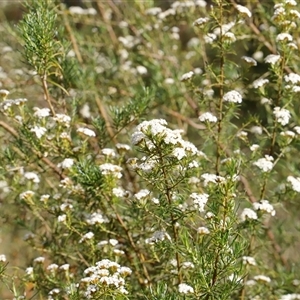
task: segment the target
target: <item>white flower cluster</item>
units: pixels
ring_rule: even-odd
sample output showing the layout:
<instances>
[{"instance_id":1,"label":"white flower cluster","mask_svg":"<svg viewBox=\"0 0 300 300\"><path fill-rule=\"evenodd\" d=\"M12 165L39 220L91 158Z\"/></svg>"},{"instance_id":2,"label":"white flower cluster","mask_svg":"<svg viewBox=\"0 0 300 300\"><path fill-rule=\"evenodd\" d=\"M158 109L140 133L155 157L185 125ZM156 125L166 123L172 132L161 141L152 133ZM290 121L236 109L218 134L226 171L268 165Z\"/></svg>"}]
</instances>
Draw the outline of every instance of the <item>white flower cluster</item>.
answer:
<instances>
[{"instance_id":1,"label":"white flower cluster","mask_svg":"<svg viewBox=\"0 0 300 300\"><path fill-rule=\"evenodd\" d=\"M200 212L204 212L205 209L204 208L206 203L207 203L209 196L208 194L202 193L204 194L192 193L190 196L191 200L192 199L195 206L199 211Z\"/></svg>"},{"instance_id":2,"label":"white flower cluster","mask_svg":"<svg viewBox=\"0 0 300 300\"><path fill-rule=\"evenodd\" d=\"M246 7L241 5L236 5L236 8L238 11L242 16L251 18L252 14L250 10Z\"/></svg>"},{"instance_id":3,"label":"white flower cluster","mask_svg":"<svg viewBox=\"0 0 300 300\"><path fill-rule=\"evenodd\" d=\"M209 112L205 112L207 113L203 113L199 118L200 122L204 122L215 123L217 122L217 117L216 117L212 114Z\"/></svg>"},{"instance_id":4,"label":"white flower cluster","mask_svg":"<svg viewBox=\"0 0 300 300\"><path fill-rule=\"evenodd\" d=\"M266 157L258 159L257 161L253 163L256 166L264 172L268 172L272 170L274 165L273 163L274 159L272 156L266 155L264 156Z\"/></svg>"},{"instance_id":5,"label":"white flower cluster","mask_svg":"<svg viewBox=\"0 0 300 300\"><path fill-rule=\"evenodd\" d=\"M153 233L152 237L146 239L145 242L146 244L150 244L153 245L153 244L161 242L165 240L166 239L170 241L171 241L171 238L169 234L165 231L157 231Z\"/></svg>"},{"instance_id":6,"label":"white flower cluster","mask_svg":"<svg viewBox=\"0 0 300 300\"><path fill-rule=\"evenodd\" d=\"M290 83L295 85L300 83L300 75L299 75L295 73L289 73L289 74L284 76L284 78L285 82Z\"/></svg>"},{"instance_id":7,"label":"white flower cluster","mask_svg":"<svg viewBox=\"0 0 300 300\"><path fill-rule=\"evenodd\" d=\"M258 202L253 203L253 208L257 211L261 211L261 212L270 214L271 216L275 216L276 212L272 204L270 204L268 200L261 200Z\"/></svg>"},{"instance_id":8,"label":"white flower cluster","mask_svg":"<svg viewBox=\"0 0 300 300\"><path fill-rule=\"evenodd\" d=\"M291 185L292 189L296 192L300 193L300 177L296 177L298 178L292 176L289 176L288 175L287 180Z\"/></svg>"},{"instance_id":9,"label":"white flower cluster","mask_svg":"<svg viewBox=\"0 0 300 300\"><path fill-rule=\"evenodd\" d=\"M278 123L279 123L283 126L287 125L289 123L289 119L291 118L290 112L286 109L278 107L275 107L273 111L273 113Z\"/></svg>"},{"instance_id":10,"label":"white flower cluster","mask_svg":"<svg viewBox=\"0 0 300 300\"><path fill-rule=\"evenodd\" d=\"M125 278L132 273L131 269L127 267L122 266L115 262L113 262L107 259L103 259L95 264L96 265L85 269L84 273L87 277L82 278L80 282L80 286L83 287L82 293L86 299L93 299L93 295L102 290L102 287L110 288L112 293L114 291L121 294L128 294L128 292L125 288Z\"/></svg>"},{"instance_id":11,"label":"white flower cluster","mask_svg":"<svg viewBox=\"0 0 300 300\"><path fill-rule=\"evenodd\" d=\"M179 293L182 294L187 294L194 293L194 291L193 287L190 286L184 283L180 283L182 284L179 284L178 289Z\"/></svg>"},{"instance_id":12,"label":"white flower cluster","mask_svg":"<svg viewBox=\"0 0 300 300\"><path fill-rule=\"evenodd\" d=\"M105 163L99 166L99 167L103 175L107 176L111 176L115 178L120 179L122 176L122 168L120 166L109 163Z\"/></svg>"},{"instance_id":13,"label":"white flower cluster","mask_svg":"<svg viewBox=\"0 0 300 300\"><path fill-rule=\"evenodd\" d=\"M251 57L245 56L244 55L241 59L251 66L257 66L257 61Z\"/></svg>"},{"instance_id":14,"label":"white flower cluster","mask_svg":"<svg viewBox=\"0 0 300 300\"><path fill-rule=\"evenodd\" d=\"M242 257L243 263L243 264L248 265L250 265L255 266L256 264L256 262L254 258L249 256L244 256Z\"/></svg>"},{"instance_id":15,"label":"white flower cluster","mask_svg":"<svg viewBox=\"0 0 300 300\"><path fill-rule=\"evenodd\" d=\"M257 275L256 277L255 275L253 279L258 282L270 283L271 281L271 280L268 276L262 275Z\"/></svg>"},{"instance_id":16,"label":"white flower cluster","mask_svg":"<svg viewBox=\"0 0 300 300\"><path fill-rule=\"evenodd\" d=\"M213 174L205 173L201 175L201 177L204 181L204 186L206 186L210 183L219 184L225 182L226 179L224 177Z\"/></svg>"},{"instance_id":17,"label":"white flower cluster","mask_svg":"<svg viewBox=\"0 0 300 300\"><path fill-rule=\"evenodd\" d=\"M242 97L240 93L234 90L227 92L223 97L223 101L233 103L242 103Z\"/></svg>"},{"instance_id":18,"label":"white flower cluster","mask_svg":"<svg viewBox=\"0 0 300 300\"><path fill-rule=\"evenodd\" d=\"M184 156L193 155L200 155L200 153L193 143L183 140L181 135L182 131L180 130L172 130L166 127L167 123L164 119L156 119L149 121L145 121L140 124L136 127L136 131L132 135L132 143L137 146L143 142L146 143L148 149L153 149L155 146L151 140L157 139L161 140L167 145L172 145L176 146L176 150L173 151L173 155L180 161ZM154 157L152 163L153 165L149 166L151 170L156 162ZM151 162L147 161L147 165ZM177 149L181 147L181 150Z\"/></svg>"},{"instance_id":19,"label":"white flower cluster","mask_svg":"<svg viewBox=\"0 0 300 300\"><path fill-rule=\"evenodd\" d=\"M81 128L83 127L79 128L78 127L77 132L89 137L95 137L96 135L94 131L88 128Z\"/></svg>"},{"instance_id":20,"label":"white flower cluster","mask_svg":"<svg viewBox=\"0 0 300 300\"><path fill-rule=\"evenodd\" d=\"M242 212L240 216L241 222L244 222L248 220L257 220L258 218L257 213L253 210L249 208L245 208Z\"/></svg>"},{"instance_id":21,"label":"white flower cluster","mask_svg":"<svg viewBox=\"0 0 300 300\"><path fill-rule=\"evenodd\" d=\"M279 300L300 300L300 294L297 294L293 293L295 294L287 294L280 297Z\"/></svg>"},{"instance_id":22,"label":"white flower cluster","mask_svg":"<svg viewBox=\"0 0 300 300\"><path fill-rule=\"evenodd\" d=\"M269 83L269 80L267 79L263 79L262 78L255 80L253 83L253 87L256 89L263 87L265 84Z\"/></svg>"},{"instance_id":23,"label":"white flower cluster","mask_svg":"<svg viewBox=\"0 0 300 300\"><path fill-rule=\"evenodd\" d=\"M271 54L267 56L266 56L264 60L265 62L266 63L270 63L268 64L274 65L278 62L280 61L281 57L280 55Z\"/></svg>"},{"instance_id":24,"label":"white flower cluster","mask_svg":"<svg viewBox=\"0 0 300 300\"><path fill-rule=\"evenodd\" d=\"M89 15L89 16L93 15L97 15L97 12L95 8L89 8L85 9L79 6L71 6L70 8L69 6L69 11L71 15Z\"/></svg>"},{"instance_id":25,"label":"white flower cluster","mask_svg":"<svg viewBox=\"0 0 300 300\"><path fill-rule=\"evenodd\" d=\"M103 213L99 212L95 212L91 214L87 216L86 216L85 220L87 224L91 225L107 223L109 222L109 220Z\"/></svg>"}]
</instances>

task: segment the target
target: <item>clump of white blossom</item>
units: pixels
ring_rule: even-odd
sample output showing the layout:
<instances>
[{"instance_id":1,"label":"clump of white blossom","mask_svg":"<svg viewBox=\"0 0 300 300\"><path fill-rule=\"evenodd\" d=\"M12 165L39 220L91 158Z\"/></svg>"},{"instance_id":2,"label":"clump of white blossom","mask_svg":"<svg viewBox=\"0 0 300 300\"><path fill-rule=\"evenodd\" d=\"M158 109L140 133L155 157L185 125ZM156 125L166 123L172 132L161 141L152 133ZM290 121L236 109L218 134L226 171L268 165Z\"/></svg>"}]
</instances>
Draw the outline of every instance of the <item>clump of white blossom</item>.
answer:
<instances>
[{"instance_id":1,"label":"clump of white blossom","mask_svg":"<svg viewBox=\"0 0 300 300\"><path fill-rule=\"evenodd\" d=\"M276 212L272 204L270 204L268 200L261 200L258 202L253 203L253 206L254 210L259 211L261 212L270 214L271 216L275 216Z\"/></svg>"},{"instance_id":2,"label":"clump of white blossom","mask_svg":"<svg viewBox=\"0 0 300 300\"><path fill-rule=\"evenodd\" d=\"M217 121L217 117L216 117L212 114L209 112L208 112L201 114L201 116L199 118L199 119L201 122L205 122L216 123Z\"/></svg>"},{"instance_id":3,"label":"clump of white blossom","mask_svg":"<svg viewBox=\"0 0 300 300\"><path fill-rule=\"evenodd\" d=\"M223 99L223 101L233 103L242 103L242 97L240 93L234 90L232 91L230 91L224 94Z\"/></svg>"},{"instance_id":4,"label":"clump of white blossom","mask_svg":"<svg viewBox=\"0 0 300 300\"><path fill-rule=\"evenodd\" d=\"M179 293L182 294L189 294L194 293L194 291L193 287L190 286L184 283L180 283L182 284L179 284L178 289Z\"/></svg>"},{"instance_id":5,"label":"clump of white blossom","mask_svg":"<svg viewBox=\"0 0 300 300\"><path fill-rule=\"evenodd\" d=\"M133 273L130 268L121 265L115 262L111 261L107 259L104 259L95 263L95 265L85 269L84 273L85 277L82 278L80 282L80 290L82 295L87 299L93 299L95 294L109 288L111 294L122 294L126 295L128 292L125 287L125 278Z\"/></svg>"},{"instance_id":6,"label":"clump of white blossom","mask_svg":"<svg viewBox=\"0 0 300 300\"><path fill-rule=\"evenodd\" d=\"M290 112L286 109L278 107L275 107L273 111L273 113L277 122L284 126L288 124L291 117L291 116Z\"/></svg>"},{"instance_id":7,"label":"clump of white blossom","mask_svg":"<svg viewBox=\"0 0 300 300\"><path fill-rule=\"evenodd\" d=\"M274 163L273 164L274 158L272 156L266 155L264 156L266 157L258 159L257 161L253 163L256 166L263 172L269 172L273 169Z\"/></svg>"},{"instance_id":8,"label":"clump of white blossom","mask_svg":"<svg viewBox=\"0 0 300 300\"><path fill-rule=\"evenodd\" d=\"M287 180L291 185L292 189L296 192L300 193L300 177L297 177L289 176L288 175Z\"/></svg>"}]
</instances>

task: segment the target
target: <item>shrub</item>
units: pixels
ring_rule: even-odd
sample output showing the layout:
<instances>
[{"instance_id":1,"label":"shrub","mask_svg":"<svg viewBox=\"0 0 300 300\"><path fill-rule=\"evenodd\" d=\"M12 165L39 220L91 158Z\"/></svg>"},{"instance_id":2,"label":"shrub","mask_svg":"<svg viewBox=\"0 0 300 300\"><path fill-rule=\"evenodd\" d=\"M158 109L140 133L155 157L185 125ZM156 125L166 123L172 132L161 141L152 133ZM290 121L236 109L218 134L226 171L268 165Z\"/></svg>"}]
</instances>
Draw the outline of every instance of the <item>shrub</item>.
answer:
<instances>
[{"instance_id":1,"label":"shrub","mask_svg":"<svg viewBox=\"0 0 300 300\"><path fill-rule=\"evenodd\" d=\"M1 112L2 117L1 178L2 219L6 221L5 231L16 235L17 252L0 256L0 274L3 285L3 297L11 295L17 299L300 299L298 240L300 179L297 168L300 130L297 97L300 87L298 56L298 21L300 13L294 0L286 0L281 3L251 3L246 7L231 1L176 1L164 10L151 1L122 3L96 1L85 6L67 8L61 4L41 0L28 2L26 12L11 36L6 36L7 43L21 50L22 56L2 46L2 51L11 64L2 69ZM20 70L16 70L20 60L27 64ZM10 99L10 94L21 96ZM25 242L19 237L23 233Z\"/></svg>"}]
</instances>

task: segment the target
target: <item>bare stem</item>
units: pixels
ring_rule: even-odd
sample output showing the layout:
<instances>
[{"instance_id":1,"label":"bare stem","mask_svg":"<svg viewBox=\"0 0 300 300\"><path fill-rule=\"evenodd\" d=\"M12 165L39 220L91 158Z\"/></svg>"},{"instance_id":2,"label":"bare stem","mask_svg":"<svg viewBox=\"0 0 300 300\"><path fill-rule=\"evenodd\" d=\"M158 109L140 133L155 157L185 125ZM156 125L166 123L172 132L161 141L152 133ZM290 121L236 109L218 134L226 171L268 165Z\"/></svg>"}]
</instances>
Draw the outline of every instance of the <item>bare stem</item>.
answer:
<instances>
[{"instance_id":1,"label":"bare stem","mask_svg":"<svg viewBox=\"0 0 300 300\"><path fill-rule=\"evenodd\" d=\"M47 102L51 111L52 115L55 116L55 111L51 101L48 89L47 78L47 74L45 74L41 76L43 90L44 94L44 98Z\"/></svg>"}]
</instances>

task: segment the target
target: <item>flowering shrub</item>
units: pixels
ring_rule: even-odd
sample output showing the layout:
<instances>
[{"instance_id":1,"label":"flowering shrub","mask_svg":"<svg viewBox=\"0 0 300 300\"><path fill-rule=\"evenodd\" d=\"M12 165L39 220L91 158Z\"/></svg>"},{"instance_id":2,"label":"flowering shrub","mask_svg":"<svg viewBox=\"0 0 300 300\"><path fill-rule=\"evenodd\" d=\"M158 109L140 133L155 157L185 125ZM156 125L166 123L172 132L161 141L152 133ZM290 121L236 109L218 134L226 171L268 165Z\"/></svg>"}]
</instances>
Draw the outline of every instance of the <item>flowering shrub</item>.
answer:
<instances>
[{"instance_id":1,"label":"flowering shrub","mask_svg":"<svg viewBox=\"0 0 300 300\"><path fill-rule=\"evenodd\" d=\"M299 105L297 99L300 88L298 55L300 6L293 0L263 3L249 2L247 7L232 1L175 1L168 7L156 7L151 1L123 3L97 1L84 3L84 7L66 7L53 1L28 1L23 19L11 31L15 34L7 36L2 22L1 31L6 39L0 46L1 147L0 189L3 225L0 260L1 298L31 299L300 299L299 248L299 202L300 182L298 153L300 130Z\"/></svg>"}]
</instances>

